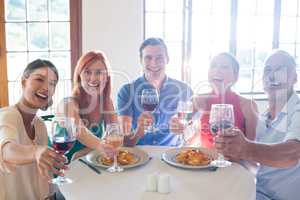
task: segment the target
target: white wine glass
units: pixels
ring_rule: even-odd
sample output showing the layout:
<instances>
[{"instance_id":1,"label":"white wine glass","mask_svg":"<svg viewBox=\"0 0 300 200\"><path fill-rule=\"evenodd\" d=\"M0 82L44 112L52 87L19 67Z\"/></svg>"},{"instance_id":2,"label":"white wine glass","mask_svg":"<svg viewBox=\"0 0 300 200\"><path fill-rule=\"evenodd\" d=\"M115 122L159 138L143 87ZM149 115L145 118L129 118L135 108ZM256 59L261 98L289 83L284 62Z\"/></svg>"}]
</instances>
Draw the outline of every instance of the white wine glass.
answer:
<instances>
[{"instance_id":1,"label":"white wine glass","mask_svg":"<svg viewBox=\"0 0 300 200\"><path fill-rule=\"evenodd\" d=\"M114 158L113 165L107 169L107 171L112 173L117 172L122 172L123 170L123 169L118 163L117 158L119 150L123 145L124 136L118 123L110 123L112 124L107 124L106 128L105 139L106 143L111 145L117 150L115 154L114 153Z\"/></svg>"},{"instance_id":2,"label":"white wine glass","mask_svg":"<svg viewBox=\"0 0 300 200\"><path fill-rule=\"evenodd\" d=\"M184 125L185 129L186 129L192 119L193 111L193 105L191 101L187 100L188 101L179 101L177 107L177 116L181 123ZM187 143L185 135L186 136L185 132L190 130L184 130L184 131L181 135L182 146L185 146L186 143L186 141Z\"/></svg>"}]
</instances>

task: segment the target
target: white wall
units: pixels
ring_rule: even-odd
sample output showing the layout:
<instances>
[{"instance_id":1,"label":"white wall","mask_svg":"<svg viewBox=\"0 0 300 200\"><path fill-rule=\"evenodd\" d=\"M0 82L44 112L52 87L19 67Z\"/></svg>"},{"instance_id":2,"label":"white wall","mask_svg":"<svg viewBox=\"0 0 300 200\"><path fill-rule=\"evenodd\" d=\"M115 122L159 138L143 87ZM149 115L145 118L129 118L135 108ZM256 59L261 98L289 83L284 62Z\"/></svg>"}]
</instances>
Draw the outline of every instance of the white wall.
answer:
<instances>
[{"instance_id":1,"label":"white wall","mask_svg":"<svg viewBox=\"0 0 300 200\"><path fill-rule=\"evenodd\" d=\"M114 72L113 87L113 95L115 96L120 86L126 82L131 81L139 75L141 71L138 55L138 49L143 39L143 0L83 0L82 13L83 17L82 22L83 27L82 34L82 40L83 52L86 52L90 50L101 50L106 53L111 63L112 68ZM264 111L268 102L258 101L258 106L260 111Z\"/></svg>"},{"instance_id":2,"label":"white wall","mask_svg":"<svg viewBox=\"0 0 300 200\"><path fill-rule=\"evenodd\" d=\"M141 73L141 68L139 63L138 50L140 45L143 40L143 0L84 0L82 3L82 41L83 53L92 50L101 50L105 52L111 64L112 69L115 73L113 75L113 94L115 95L120 86L126 82L132 80Z\"/></svg>"}]
</instances>

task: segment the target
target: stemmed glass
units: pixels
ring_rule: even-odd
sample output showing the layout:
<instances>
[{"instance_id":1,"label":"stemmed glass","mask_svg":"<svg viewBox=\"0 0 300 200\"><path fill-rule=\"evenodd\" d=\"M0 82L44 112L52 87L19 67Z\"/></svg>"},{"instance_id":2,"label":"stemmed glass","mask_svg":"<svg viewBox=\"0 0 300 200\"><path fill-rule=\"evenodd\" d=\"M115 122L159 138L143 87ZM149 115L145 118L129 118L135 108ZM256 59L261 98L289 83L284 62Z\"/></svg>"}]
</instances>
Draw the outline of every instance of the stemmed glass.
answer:
<instances>
[{"instance_id":1,"label":"stemmed glass","mask_svg":"<svg viewBox=\"0 0 300 200\"><path fill-rule=\"evenodd\" d=\"M192 102L188 100L189 101L179 101L178 103L177 110L177 114L178 118L182 124L183 124L185 128L188 126L190 121L191 121L193 112L193 106ZM185 135L185 130L184 133L181 134L181 138L183 142L182 141L182 146L184 146L186 142Z\"/></svg>"},{"instance_id":2,"label":"stemmed glass","mask_svg":"<svg viewBox=\"0 0 300 200\"><path fill-rule=\"evenodd\" d=\"M210 129L213 136L215 136L219 134L225 134L225 129L229 129L234 127L234 117L233 106L230 104L213 104L211 107L209 123L210 125ZM232 164L231 162L224 159L224 156L219 153L218 156L217 160L212 161L212 165L219 167L227 167L231 165Z\"/></svg>"},{"instance_id":3,"label":"stemmed glass","mask_svg":"<svg viewBox=\"0 0 300 200\"><path fill-rule=\"evenodd\" d=\"M52 119L51 130L50 135L51 133L50 139L53 147L57 152L61 154L65 154L69 152L75 143L76 141L77 132L76 128L75 121L73 118L65 117L54 117L56 118ZM59 185L68 184L73 182L72 180L63 176L58 176L50 181L51 183ZM61 170L64 175L64 169L61 169Z\"/></svg>"},{"instance_id":4,"label":"stemmed glass","mask_svg":"<svg viewBox=\"0 0 300 200\"><path fill-rule=\"evenodd\" d=\"M149 89L143 89L142 91L141 100L141 104L144 110L149 112L154 113L155 110L159 103L159 96L157 90L155 88L151 88ZM154 132L156 130L154 126L152 125L147 127L147 132Z\"/></svg>"},{"instance_id":5,"label":"stemmed glass","mask_svg":"<svg viewBox=\"0 0 300 200\"><path fill-rule=\"evenodd\" d=\"M117 151L114 155L114 161L112 166L107 169L107 171L112 173L115 172L122 172L123 170L124 169L120 166L118 164L117 158L120 147L122 147L124 138L124 134L121 131L121 129L118 123L110 123L112 124L107 124L106 129L105 137L106 143L112 145L115 149L116 147Z\"/></svg>"}]
</instances>

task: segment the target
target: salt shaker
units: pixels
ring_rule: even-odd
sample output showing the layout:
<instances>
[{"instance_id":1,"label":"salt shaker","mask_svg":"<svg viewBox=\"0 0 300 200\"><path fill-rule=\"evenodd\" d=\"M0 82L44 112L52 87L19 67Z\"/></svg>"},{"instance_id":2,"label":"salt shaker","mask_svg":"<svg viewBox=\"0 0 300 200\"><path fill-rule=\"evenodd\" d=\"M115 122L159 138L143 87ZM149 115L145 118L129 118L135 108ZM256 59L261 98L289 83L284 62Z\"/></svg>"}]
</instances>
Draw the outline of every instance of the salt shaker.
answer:
<instances>
[{"instance_id":1,"label":"salt shaker","mask_svg":"<svg viewBox=\"0 0 300 200\"><path fill-rule=\"evenodd\" d=\"M170 192L170 175L168 174L160 174L158 178L158 192L161 193L166 194Z\"/></svg>"},{"instance_id":2,"label":"salt shaker","mask_svg":"<svg viewBox=\"0 0 300 200\"><path fill-rule=\"evenodd\" d=\"M158 180L157 175L158 174L155 173L147 175L147 183L146 190L150 192L156 192L157 190L157 182Z\"/></svg>"}]
</instances>

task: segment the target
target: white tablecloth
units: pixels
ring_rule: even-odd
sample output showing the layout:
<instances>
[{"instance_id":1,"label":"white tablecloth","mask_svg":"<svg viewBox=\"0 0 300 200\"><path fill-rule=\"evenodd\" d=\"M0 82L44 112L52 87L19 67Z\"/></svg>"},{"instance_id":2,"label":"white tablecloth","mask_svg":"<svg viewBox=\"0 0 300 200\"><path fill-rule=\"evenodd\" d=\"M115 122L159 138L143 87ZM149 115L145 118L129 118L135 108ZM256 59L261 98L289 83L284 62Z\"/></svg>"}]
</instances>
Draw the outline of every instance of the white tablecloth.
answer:
<instances>
[{"instance_id":1,"label":"white tablecloth","mask_svg":"<svg viewBox=\"0 0 300 200\"><path fill-rule=\"evenodd\" d=\"M161 161L161 154L168 148L155 146L142 146L138 147L146 151L152 158L147 165L127 170L121 173L109 173L103 170L99 175L82 163L78 161L74 161L70 166L70 170L67 171L66 176L73 179L74 183L59 187L61 191L67 200L94 200L98 199L107 200L255 200L255 185L254 176L244 168L238 164L234 163L231 167L225 168L220 168L214 172L206 170L200 170L194 171L172 167ZM146 180L147 174L156 173L169 173L171 182L171 192L168 194L162 194L155 192L146 192Z\"/></svg>"}]
</instances>

